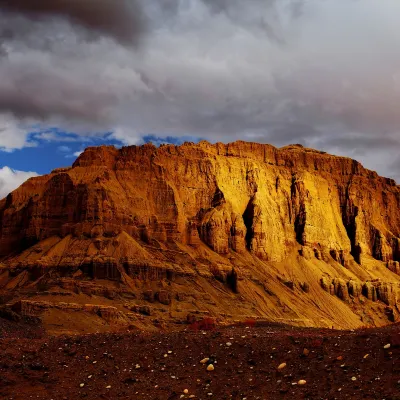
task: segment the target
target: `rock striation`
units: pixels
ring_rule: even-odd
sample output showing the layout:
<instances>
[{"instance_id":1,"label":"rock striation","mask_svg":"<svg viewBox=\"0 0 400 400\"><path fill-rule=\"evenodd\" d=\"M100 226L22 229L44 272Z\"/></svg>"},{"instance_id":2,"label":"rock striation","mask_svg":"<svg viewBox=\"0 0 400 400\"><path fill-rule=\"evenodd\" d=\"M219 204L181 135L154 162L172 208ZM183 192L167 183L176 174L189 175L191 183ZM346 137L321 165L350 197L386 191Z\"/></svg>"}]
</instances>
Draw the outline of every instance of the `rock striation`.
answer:
<instances>
[{"instance_id":1,"label":"rock striation","mask_svg":"<svg viewBox=\"0 0 400 400\"><path fill-rule=\"evenodd\" d=\"M132 293L144 291L145 282L179 282L195 295L199 288L212 294L218 284L225 294L213 311L227 312L241 295L246 305L237 306L237 314L256 310L262 316L275 320L280 318L312 320L314 325L321 325L327 313L315 311L318 307L331 309L327 323L340 320L333 314L347 312L348 320L343 327L360 325L359 308L349 304L362 297L372 305L363 305L364 312L378 300L388 305L396 305L400 278L400 188L393 180L381 177L352 159L334 156L298 145L291 145L279 149L269 145L242 142L210 144L204 141L197 144L185 142L182 146L164 145L158 148L151 144L118 148L108 146L91 147L81 154L71 167L54 170L51 174L30 179L0 202L0 286L4 292L17 292L33 285L60 285L60 280L84 281L89 280L108 281L128 288ZM156 299L165 306L173 307L175 294L158 287ZM317 307L309 296L322 295L321 304ZM291 281L291 289L281 283ZM384 324L379 319L373 324Z\"/></svg>"}]
</instances>

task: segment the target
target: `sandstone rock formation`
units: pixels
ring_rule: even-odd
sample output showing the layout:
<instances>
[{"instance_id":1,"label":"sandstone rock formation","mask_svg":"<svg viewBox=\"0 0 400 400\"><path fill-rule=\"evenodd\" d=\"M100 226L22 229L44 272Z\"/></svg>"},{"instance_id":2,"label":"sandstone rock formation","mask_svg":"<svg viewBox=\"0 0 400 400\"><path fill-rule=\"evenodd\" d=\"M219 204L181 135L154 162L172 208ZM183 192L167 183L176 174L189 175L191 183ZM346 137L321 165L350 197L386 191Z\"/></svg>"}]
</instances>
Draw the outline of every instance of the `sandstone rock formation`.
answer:
<instances>
[{"instance_id":1,"label":"sandstone rock formation","mask_svg":"<svg viewBox=\"0 0 400 400\"><path fill-rule=\"evenodd\" d=\"M0 202L0 285L3 297L21 300L29 292L66 287L78 297L85 286L113 301L130 294L133 303L156 301L172 315L176 310L176 294L185 292L183 304L218 315L229 314L238 317L254 316L276 321L296 321L301 324L347 327L361 326L360 310L371 315L371 323L381 325L388 322L384 312L376 313L380 303L390 306L397 304L400 278L400 187L393 181L364 168L356 161L293 145L278 149L269 145L241 142L226 144L201 142L156 147L151 144L118 148L104 146L88 148L70 168L57 169L48 175L30 179ZM146 290L153 293L153 298L142 298ZM362 296L362 307L357 303Z\"/></svg>"}]
</instances>

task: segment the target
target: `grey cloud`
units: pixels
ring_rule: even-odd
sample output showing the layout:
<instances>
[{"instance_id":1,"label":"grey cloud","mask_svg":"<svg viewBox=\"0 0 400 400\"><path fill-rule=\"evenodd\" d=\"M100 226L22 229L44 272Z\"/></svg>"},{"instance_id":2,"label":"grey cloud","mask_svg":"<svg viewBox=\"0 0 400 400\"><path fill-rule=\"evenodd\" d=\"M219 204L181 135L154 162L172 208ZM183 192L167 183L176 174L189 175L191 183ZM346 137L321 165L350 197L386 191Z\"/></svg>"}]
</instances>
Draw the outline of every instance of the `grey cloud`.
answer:
<instances>
[{"instance_id":1,"label":"grey cloud","mask_svg":"<svg viewBox=\"0 0 400 400\"><path fill-rule=\"evenodd\" d=\"M367 136L359 134L353 135L349 134L345 135L341 134L337 134L337 136L331 137L326 139L323 143L323 145L330 148L335 147L345 147L358 150L358 152L363 153L371 149L380 150L388 150L400 147L400 138L385 135L377 136Z\"/></svg>"},{"instance_id":2,"label":"grey cloud","mask_svg":"<svg viewBox=\"0 0 400 400\"><path fill-rule=\"evenodd\" d=\"M392 178L395 179L398 184L399 184L400 180L400 157L396 157L393 162L389 163L388 169Z\"/></svg>"},{"instance_id":3,"label":"grey cloud","mask_svg":"<svg viewBox=\"0 0 400 400\"><path fill-rule=\"evenodd\" d=\"M266 12L270 14L273 17L277 17L280 10L284 11L286 15L292 18L298 18L303 15L305 4L308 0L248 0L244 2L240 0L202 0L204 4L208 6L214 13L219 13L223 12L230 16L238 18L241 14L243 18L251 9L254 15L262 15Z\"/></svg>"},{"instance_id":4,"label":"grey cloud","mask_svg":"<svg viewBox=\"0 0 400 400\"><path fill-rule=\"evenodd\" d=\"M386 0L384 4L375 0L307 0L248 0L169 0L151 1L137 0L148 23L143 45L134 49L109 40L110 29L94 29L98 34L97 41L82 40L81 28L55 13L46 13L46 18L36 23L29 12L15 13L8 23L0 19L0 26L26 33L22 36L4 34L3 47L8 55L0 61L0 111L8 111L22 119L29 117L72 131L78 127L83 132L114 131L114 136L127 143L138 143L144 134L154 134L158 136L198 136L212 141L251 140L281 145L296 143L360 159L369 167L391 176L397 175L390 163L396 157L400 136L400 55L396 50L399 46L400 29L396 16L400 15L400 3L396 0Z\"/></svg>"},{"instance_id":5,"label":"grey cloud","mask_svg":"<svg viewBox=\"0 0 400 400\"><path fill-rule=\"evenodd\" d=\"M73 118L79 120L89 120L93 122L106 119L108 107L115 104L114 95L103 90L85 73L80 76L79 72L68 73L67 70L55 71L50 64L37 63L32 59L29 67L24 63L20 64L4 61L0 67L0 74L8 79L0 79L0 110L7 112L11 112L16 116L22 118L32 117L42 120L52 116L57 116L65 118Z\"/></svg>"},{"instance_id":6,"label":"grey cloud","mask_svg":"<svg viewBox=\"0 0 400 400\"><path fill-rule=\"evenodd\" d=\"M283 24L285 23L284 19L294 20L302 16L305 4L305 0L247 0L246 2L239 0L202 0L205 5L214 13L223 13L236 24L241 27L260 34L261 32L267 36L269 40L279 45L286 45L286 40Z\"/></svg>"},{"instance_id":7,"label":"grey cloud","mask_svg":"<svg viewBox=\"0 0 400 400\"><path fill-rule=\"evenodd\" d=\"M236 14L237 16L239 10L243 7L248 8L247 9L256 7L254 11L261 13L265 7L270 7L276 3L276 0L248 0L245 5L241 0L202 0L204 4L208 6L212 11L217 13L220 12L226 12L230 14Z\"/></svg>"},{"instance_id":8,"label":"grey cloud","mask_svg":"<svg viewBox=\"0 0 400 400\"><path fill-rule=\"evenodd\" d=\"M129 42L138 38L141 34L144 28L143 17L141 10L136 0L43 0L0 0L0 9L14 13L25 15L32 19L40 17L49 17L56 16L66 18L72 22L82 26L90 31L94 31L111 36L122 42ZM18 32L13 31L9 31L13 36L18 34Z\"/></svg>"}]
</instances>

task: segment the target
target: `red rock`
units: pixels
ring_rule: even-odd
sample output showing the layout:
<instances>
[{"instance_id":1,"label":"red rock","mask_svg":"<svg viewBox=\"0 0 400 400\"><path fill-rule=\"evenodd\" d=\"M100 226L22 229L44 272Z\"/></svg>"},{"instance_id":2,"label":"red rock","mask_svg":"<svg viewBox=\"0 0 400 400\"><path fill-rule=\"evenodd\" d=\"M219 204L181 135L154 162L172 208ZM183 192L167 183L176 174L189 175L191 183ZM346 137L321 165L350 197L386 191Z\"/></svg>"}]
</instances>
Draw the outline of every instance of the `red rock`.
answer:
<instances>
[{"instance_id":1,"label":"red rock","mask_svg":"<svg viewBox=\"0 0 400 400\"><path fill-rule=\"evenodd\" d=\"M73 281L96 280L114 282L140 297L140 293L151 291L161 303L174 307L170 294L179 291L195 296L201 286L210 297L195 306L209 311L219 309L221 314L244 315L248 306L258 310L262 316L292 323L319 325L333 321L343 328L361 326L358 308L351 303L364 295L366 313L374 300L381 301L389 306L394 305L399 294L400 228L400 189L393 180L381 177L353 160L294 145L278 149L269 145L241 142L226 144L201 142L157 147L150 144L118 148L107 146L88 148L71 167L55 170L48 175L30 179L0 202L0 284L5 292L27 287L40 279L43 286L68 279ZM94 290L113 299L119 293L69 283L71 290ZM154 286L149 282L166 282L174 286L171 290ZM370 317L378 324L382 322L371 311ZM381 278L381 285L368 282L377 277ZM280 282L293 282L291 291ZM355 275L353 280L348 279L347 267ZM275 268L281 275L278 280L270 268ZM318 307L311 299L322 296ZM182 296L182 301L189 301L189 296ZM209 287L203 279L213 282ZM232 285L232 270L236 276ZM268 292L264 290L268 281Z\"/></svg>"}]
</instances>

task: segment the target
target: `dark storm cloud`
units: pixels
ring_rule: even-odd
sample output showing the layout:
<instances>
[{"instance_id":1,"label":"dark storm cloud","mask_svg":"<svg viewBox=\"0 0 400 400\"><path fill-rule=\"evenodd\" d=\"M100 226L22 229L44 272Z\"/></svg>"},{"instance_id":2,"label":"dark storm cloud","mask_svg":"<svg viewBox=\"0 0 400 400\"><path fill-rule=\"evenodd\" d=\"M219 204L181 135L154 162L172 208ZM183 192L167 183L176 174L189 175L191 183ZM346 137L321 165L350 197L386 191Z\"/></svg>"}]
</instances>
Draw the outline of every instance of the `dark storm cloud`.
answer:
<instances>
[{"instance_id":1,"label":"dark storm cloud","mask_svg":"<svg viewBox=\"0 0 400 400\"><path fill-rule=\"evenodd\" d=\"M111 36L120 41L125 42L130 42L138 39L144 29L143 16L136 0L0 0L0 10L2 10L32 18L56 16L66 18L73 23L80 25L88 30ZM18 35L18 31L8 31L8 35Z\"/></svg>"},{"instance_id":2,"label":"dark storm cloud","mask_svg":"<svg viewBox=\"0 0 400 400\"><path fill-rule=\"evenodd\" d=\"M32 118L42 122L54 118L80 123L107 124L112 108L117 106L117 99L123 88L119 89L118 66L118 60L108 60L107 49L117 49L117 53L134 54L136 47L127 44L136 44L145 31L144 18L138 1L122 0L115 1L103 0L39 0L34 2L19 0L12 1L0 0L0 112L24 120ZM103 41L103 37L116 39L121 44L111 41ZM9 116L5 120L10 121Z\"/></svg>"},{"instance_id":3,"label":"dark storm cloud","mask_svg":"<svg viewBox=\"0 0 400 400\"><path fill-rule=\"evenodd\" d=\"M94 124L93 133L101 126L126 144L137 144L147 133L159 137L192 135L214 141L249 140L280 145L296 143L360 159L366 166L393 177L398 174L390 164L397 155L400 138L400 52L399 0L351 0L152 0L122 1L9 1L5 12L5 0L0 0L4 12L0 17L1 54L7 55L0 60L0 121L12 135L0 133L0 147L19 148L26 143L26 131L20 127L25 118L32 118L72 131L71 124ZM126 46L127 41L131 36L143 39L142 46ZM87 16L88 4L97 5L95 16ZM95 33L95 40L86 40L82 31ZM142 36L142 25L134 23L139 18L147 22ZM2 120L1 112L8 114Z\"/></svg>"},{"instance_id":4,"label":"dark storm cloud","mask_svg":"<svg viewBox=\"0 0 400 400\"><path fill-rule=\"evenodd\" d=\"M75 71L68 72L68 68L60 72L53 69L51 65L37 62L32 57L29 69L24 63L20 64L14 63L4 60L0 68L0 73L8 78L0 80L0 110L11 113L15 116L21 118L31 117L42 120L53 115L69 119L94 122L106 119L107 108L115 104L115 95L109 92L99 85L88 75L79 77L79 74Z\"/></svg>"}]
</instances>

